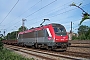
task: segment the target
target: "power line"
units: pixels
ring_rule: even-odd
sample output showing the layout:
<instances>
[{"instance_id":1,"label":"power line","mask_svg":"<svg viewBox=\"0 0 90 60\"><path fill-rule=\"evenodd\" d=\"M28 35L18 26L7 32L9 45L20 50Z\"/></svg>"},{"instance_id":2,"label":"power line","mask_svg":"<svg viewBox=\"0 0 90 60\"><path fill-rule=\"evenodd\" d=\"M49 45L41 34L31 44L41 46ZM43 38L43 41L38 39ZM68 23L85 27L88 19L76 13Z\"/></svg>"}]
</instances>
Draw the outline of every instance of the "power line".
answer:
<instances>
[{"instance_id":1,"label":"power line","mask_svg":"<svg viewBox=\"0 0 90 60\"><path fill-rule=\"evenodd\" d=\"M9 15L15 7L19 1L20 0L17 0L17 1L10 11L9 12L5 17L0 23L1 25L4 21Z\"/></svg>"},{"instance_id":2,"label":"power line","mask_svg":"<svg viewBox=\"0 0 90 60\"><path fill-rule=\"evenodd\" d=\"M50 17L54 18L56 16L69 12L73 10L76 10L76 8L72 9L66 11L53 16ZM82 7L87 5L90 4L90 3L83 5ZM72 17L72 16L71 15L71 17ZM67 16L67 18L68 18L68 17ZM37 20L37 22L38 22L38 21ZM32 22L32 24L33 24L33 23ZM35 24L35 23L34 22L34 24Z\"/></svg>"},{"instance_id":3,"label":"power line","mask_svg":"<svg viewBox=\"0 0 90 60\"><path fill-rule=\"evenodd\" d=\"M58 15L60 15L68 12L73 10L75 9L71 9L71 10L66 11L58 14L54 16L52 16L52 18ZM61 10L63 10L62 8Z\"/></svg>"},{"instance_id":4,"label":"power line","mask_svg":"<svg viewBox=\"0 0 90 60\"><path fill-rule=\"evenodd\" d=\"M29 10L35 6L43 0L41 0L39 1L32 6L28 9L25 11L15 19L14 20L15 20L21 16ZM13 25L14 25L21 21L20 19L19 21L18 21L14 24ZM12 26L12 25L8 27L7 29ZM13 19L10 23L7 24L9 24L13 21Z\"/></svg>"},{"instance_id":5,"label":"power line","mask_svg":"<svg viewBox=\"0 0 90 60\"><path fill-rule=\"evenodd\" d=\"M67 3L63 4L62 6L59 6L47 12L48 13L42 16L46 16L46 15L52 14L50 12L57 9L57 8L60 8L65 5L66 5L74 0L73 0ZM57 12L66 9L70 6L65 7L54 12ZM34 18L30 20L33 20L38 18ZM66 12L62 12L61 14L66 13ZM39 18L42 17L41 15L39 15ZM53 16L51 16L52 18ZM57 16L57 15L54 15ZM67 11L68 12L68 11ZM59 14L58 14L59 15Z\"/></svg>"},{"instance_id":6,"label":"power line","mask_svg":"<svg viewBox=\"0 0 90 60\"><path fill-rule=\"evenodd\" d=\"M17 17L19 17L29 10L31 8L32 8L40 2L42 2L42 0L39 1L31 7L24 12L19 16ZM52 12L54 10L67 4L68 3L65 4L64 4L61 6L59 6L53 9ZM74 0L70 0L72 1L68 2L69 3L72 2ZM14 24L17 24L19 22L21 21L19 21ZM47 12L49 14L51 11ZM62 8L61 10L63 10ZM43 16L45 16L44 14ZM67 8L67 7L66 6L66 8ZM16 19L15 18L15 20L16 20ZM32 19L31 18L31 20L32 20ZM46 14L46 15L47 15L47 14Z\"/></svg>"},{"instance_id":7,"label":"power line","mask_svg":"<svg viewBox=\"0 0 90 60\"><path fill-rule=\"evenodd\" d=\"M27 18L32 15L46 7L57 1L58 0L55 0L50 3L41 8L27 16L24 18Z\"/></svg>"},{"instance_id":8,"label":"power line","mask_svg":"<svg viewBox=\"0 0 90 60\"><path fill-rule=\"evenodd\" d=\"M69 12L76 9L77 8L74 8L66 11L53 16L50 17L54 17L62 14L65 13ZM87 5L90 4L89 2L88 4L82 5L85 6Z\"/></svg>"},{"instance_id":9,"label":"power line","mask_svg":"<svg viewBox=\"0 0 90 60\"><path fill-rule=\"evenodd\" d=\"M55 0L50 3L39 9L26 17L24 18L26 18L32 15L46 7L50 5L56 1L58 0ZM35 6L37 3L34 5ZM41 0L41 1L42 1L43 0ZM40 1L39 0L39 2L40 2ZM32 8L32 7L31 6L31 8Z\"/></svg>"},{"instance_id":10,"label":"power line","mask_svg":"<svg viewBox=\"0 0 90 60\"><path fill-rule=\"evenodd\" d=\"M47 12L48 13L42 16L46 16L47 15L51 13L49 12L56 10L58 8L64 7L63 6L68 4L69 3L73 1L74 0L72 0L69 2L64 4L53 9ZM58 10L58 11L61 10L60 11L64 9L66 7L63 8ZM66 8L68 8L67 6ZM40 15L40 17L41 17L41 16Z\"/></svg>"},{"instance_id":11,"label":"power line","mask_svg":"<svg viewBox=\"0 0 90 60\"><path fill-rule=\"evenodd\" d=\"M35 6L43 0L41 0L39 1L32 6L28 9L25 11L19 16L18 17L22 16L22 15Z\"/></svg>"},{"instance_id":12,"label":"power line","mask_svg":"<svg viewBox=\"0 0 90 60\"><path fill-rule=\"evenodd\" d=\"M64 13L69 12L67 11L65 12ZM60 15L59 13L58 15ZM87 4L86 3L86 5L87 5ZM71 11L71 10L70 9L70 11ZM62 14L63 14L63 13L62 13Z\"/></svg>"}]
</instances>

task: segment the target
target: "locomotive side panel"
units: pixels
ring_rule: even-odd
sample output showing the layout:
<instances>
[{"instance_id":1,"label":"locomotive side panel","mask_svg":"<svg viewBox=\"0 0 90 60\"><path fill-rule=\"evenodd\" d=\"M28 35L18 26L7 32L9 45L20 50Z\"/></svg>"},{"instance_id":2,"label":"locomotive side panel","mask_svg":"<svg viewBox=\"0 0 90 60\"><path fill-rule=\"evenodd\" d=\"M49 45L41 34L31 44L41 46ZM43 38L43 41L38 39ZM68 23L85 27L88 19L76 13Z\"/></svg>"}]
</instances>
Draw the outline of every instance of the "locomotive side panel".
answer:
<instances>
[{"instance_id":1,"label":"locomotive side panel","mask_svg":"<svg viewBox=\"0 0 90 60\"><path fill-rule=\"evenodd\" d=\"M43 44L48 46L52 46L53 43L53 39L49 39L49 37L48 39L49 35L46 29L38 31L37 43Z\"/></svg>"},{"instance_id":2,"label":"locomotive side panel","mask_svg":"<svg viewBox=\"0 0 90 60\"><path fill-rule=\"evenodd\" d=\"M21 44L22 44L30 46L34 44L35 41L36 43L35 34L34 36L35 32L30 32L28 33L20 34L18 39L18 43Z\"/></svg>"},{"instance_id":3,"label":"locomotive side panel","mask_svg":"<svg viewBox=\"0 0 90 60\"><path fill-rule=\"evenodd\" d=\"M50 40L52 39L48 39L49 35L46 29L45 27L45 29L37 31L27 33L21 34L19 34L18 43L22 43L26 45L31 46L35 44L35 43L49 45L47 46L52 46L53 42L52 44L53 40L54 39Z\"/></svg>"}]
</instances>

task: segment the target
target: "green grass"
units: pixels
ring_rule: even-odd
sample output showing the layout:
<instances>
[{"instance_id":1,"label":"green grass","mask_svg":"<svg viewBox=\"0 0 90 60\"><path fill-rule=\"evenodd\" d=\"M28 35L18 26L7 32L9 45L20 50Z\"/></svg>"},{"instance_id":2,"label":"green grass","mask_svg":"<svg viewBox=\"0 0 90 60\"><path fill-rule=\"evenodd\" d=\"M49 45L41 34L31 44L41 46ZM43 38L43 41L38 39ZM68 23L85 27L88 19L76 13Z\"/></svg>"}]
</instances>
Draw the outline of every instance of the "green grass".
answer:
<instances>
[{"instance_id":1,"label":"green grass","mask_svg":"<svg viewBox=\"0 0 90 60\"><path fill-rule=\"evenodd\" d=\"M0 50L0 60L35 60L32 58L30 59L26 58L22 57L24 56L19 55L12 51L8 50L4 48L3 50Z\"/></svg>"}]
</instances>

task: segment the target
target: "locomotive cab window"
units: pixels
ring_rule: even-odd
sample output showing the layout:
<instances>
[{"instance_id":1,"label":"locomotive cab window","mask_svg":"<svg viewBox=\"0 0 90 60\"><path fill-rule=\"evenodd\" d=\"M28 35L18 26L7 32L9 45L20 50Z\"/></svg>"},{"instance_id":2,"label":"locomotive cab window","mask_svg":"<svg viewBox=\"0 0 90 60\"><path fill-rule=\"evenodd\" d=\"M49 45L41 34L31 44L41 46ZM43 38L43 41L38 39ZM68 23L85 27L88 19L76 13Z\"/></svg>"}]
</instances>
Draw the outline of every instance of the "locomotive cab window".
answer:
<instances>
[{"instance_id":1,"label":"locomotive cab window","mask_svg":"<svg viewBox=\"0 0 90 60\"><path fill-rule=\"evenodd\" d=\"M54 30L56 33L59 32L66 32L64 28L55 27Z\"/></svg>"},{"instance_id":2,"label":"locomotive cab window","mask_svg":"<svg viewBox=\"0 0 90 60\"><path fill-rule=\"evenodd\" d=\"M65 28L58 27L54 27L54 31L56 35L62 35L62 36L66 35L66 31Z\"/></svg>"}]
</instances>

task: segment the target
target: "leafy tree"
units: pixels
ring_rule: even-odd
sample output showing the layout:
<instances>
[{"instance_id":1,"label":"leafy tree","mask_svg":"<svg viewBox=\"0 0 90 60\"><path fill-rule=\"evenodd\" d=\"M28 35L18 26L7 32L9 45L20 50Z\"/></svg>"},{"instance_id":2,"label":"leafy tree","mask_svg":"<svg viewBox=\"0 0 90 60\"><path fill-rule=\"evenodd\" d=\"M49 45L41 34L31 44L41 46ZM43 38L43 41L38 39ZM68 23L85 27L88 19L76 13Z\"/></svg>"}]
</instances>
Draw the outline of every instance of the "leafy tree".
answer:
<instances>
[{"instance_id":1,"label":"leafy tree","mask_svg":"<svg viewBox=\"0 0 90 60\"><path fill-rule=\"evenodd\" d=\"M28 28L24 26L25 27L21 26L18 30L20 32L24 30L24 31L27 30L28 30Z\"/></svg>"},{"instance_id":2,"label":"leafy tree","mask_svg":"<svg viewBox=\"0 0 90 60\"><path fill-rule=\"evenodd\" d=\"M86 34L89 29L89 27L84 25L81 25L78 29L78 33L79 35Z\"/></svg>"},{"instance_id":3,"label":"leafy tree","mask_svg":"<svg viewBox=\"0 0 90 60\"><path fill-rule=\"evenodd\" d=\"M0 41L3 40L3 34L0 34Z\"/></svg>"},{"instance_id":4,"label":"leafy tree","mask_svg":"<svg viewBox=\"0 0 90 60\"><path fill-rule=\"evenodd\" d=\"M83 17L82 15L82 21L81 19L80 24L81 26L78 28L79 39L83 40L82 39L84 40L87 39L90 39L90 27L82 25L81 25L82 23L84 21L88 19L90 19L90 14L88 13L80 7L82 3L81 3L78 5L75 4L75 3L71 3L73 4L70 4L70 6L74 6L82 10L83 12L82 13ZM73 38L75 38L74 36Z\"/></svg>"},{"instance_id":5,"label":"leafy tree","mask_svg":"<svg viewBox=\"0 0 90 60\"><path fill-rule=\"evenodd\" d=\"M79 39L82 40L86 40L86 38L85 34L83 34L79 36Z\"/></svg>"},{"instance_id":6,"label":"leafy tree","mask_svg":"<svg viewBox=\"0 0 90 60\"><path fill-rule=\"evenodd\" d=\"M7 39L11 39L10 38L11 33L8 33L6 37Z\"/></svg>"},{"instance_id":7,"label":"leafy tree","mask_svg":"<svg viewBox=\"0 0 90 60\"><path fill-rule=\"evenodd\" d=\"M90 19L90 14L88 13L79 6L83 3L81 3L78 5L74 4L76 3L71 3L73 4L70 4L70 6L74 6L82 10L83 11L82 15L83 13L82 21L81 19L80 24L81 26L82 22L88 19Z\"/></svg>"},{"instance_id":8,"label":"leafy tree","mask_svg":"<svg viewBox=\"0 0 90 60\"><path fill-rule=\"evenodd\" d=\"M17 35L18 31L14 31L10 33L8 33L6 37L8 38L6 39L16 39L17 37Z\"/></svg>"},{"instance_id":9,"label":"leafy tree","mask_svg":"<svg viewBox=\"0 0 90 60\"><path fill-rule=\"evenodd\" d=\"M88 19L90 19L90 14L86 13L83 13L83 17L81 21L80 22L80 26L82 22Z\"/></svg>"},{"instance_id":10,"label":"leafy tree","mask_svg":"<svg viewBox=\"0 0 90 60\"><path fill-rule=\"evenodd\" d=\"M90 26L89 29L86 33L87 39L90 39Z\"/></svg>"},{"instance_id":11,"label":"leafy tree","mask_svg":"<svg viewBox=\"0 0 90 60\"><path fill-rule=\"evenodd\" d=\"M10 38L11 40L14 39L14 41L17 37L19 32L23 31L24 28L24 31L27 30L27 27L23 26L25 27L21 26L18 30L19 31L14 31L10 33L8 33L6 37L9 41Z\"/></svg>"},{"instance_id":12,"label":"leafy tree","mask_svg":"<svg viewBox=\"0 0 90 60\"><path fill-rule=\"evenodd\" d=\"M80 39L76 36L72 36L72 40L77 40Z\"/></svg>"},{"instance_id":13,"label":"leafy tree","mask_svg":"<svg viewBox=\"0 0 90 60\"><path fill-rule=\"evenodd\" d=\"M2 38L3 39L2 37L4 36L1 34L0 35L0 50L4 49L3 48Z\"/></svg>"},{"instance_id":14,"label":"leafy tree","mask_svg":"<svg viewBox=\"0 0 90 60\"><path fill-rule=\"evenodd\" d=\"M90 35L90 27L83 25L81 25L78 29L79 39L84 40L88 39L89 41L90 37L89 39Z\"/></svg>"}]
</instances>

